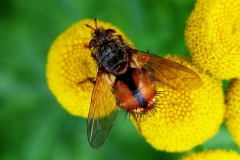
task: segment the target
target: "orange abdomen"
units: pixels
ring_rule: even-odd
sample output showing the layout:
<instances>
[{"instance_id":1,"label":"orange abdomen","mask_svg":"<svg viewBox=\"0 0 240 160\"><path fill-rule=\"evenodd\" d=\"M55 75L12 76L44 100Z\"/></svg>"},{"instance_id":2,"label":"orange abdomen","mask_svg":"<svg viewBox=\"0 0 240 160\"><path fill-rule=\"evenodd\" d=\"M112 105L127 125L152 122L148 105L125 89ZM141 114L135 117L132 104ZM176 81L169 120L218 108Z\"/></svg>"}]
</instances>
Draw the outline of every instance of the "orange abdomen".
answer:
<instances>
[{"instance_id":1,"label":"orange abdomen","mask_svg":"<svg viewBox=\"0 0 240 160\"><path fill-rule=\"evenodd\" d=\"M147 72L143 69L141 69L129 68L124 74L116 76L116 78L115 82L113 86L113 91L116 96L118 103L119 106L124 110L128 112L131 112L144 113L153 108L154 106L155 101L154 97L156 92L155 89L154 84L151 79Z\"/></svg>"}]
</instances>

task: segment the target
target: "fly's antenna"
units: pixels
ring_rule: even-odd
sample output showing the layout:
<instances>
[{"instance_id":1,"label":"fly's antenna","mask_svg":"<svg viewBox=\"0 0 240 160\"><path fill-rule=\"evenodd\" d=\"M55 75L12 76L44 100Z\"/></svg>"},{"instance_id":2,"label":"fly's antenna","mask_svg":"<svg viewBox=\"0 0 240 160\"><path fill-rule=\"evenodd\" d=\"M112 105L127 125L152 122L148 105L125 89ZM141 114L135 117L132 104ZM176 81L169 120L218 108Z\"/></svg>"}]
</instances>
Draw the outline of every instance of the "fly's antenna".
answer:
<instances>
[{"instance_id":1,"label":"fly's antenna","mask_svg":"<svg viewBox=\"0 0 240 160\"><path fill-rule=\"evenodd\" d=\"M94 20L95 28L97 28L97 19L95 18Z\"/></svg>"},{"instance_id":2,"label":"fly's antenna","mask_svg":"<svg viewBox=\"0 0 240 160\"><path fill-rule=\"evenodd\" d=\"M94 28L91 26L87 24L86 25L87 27L95 31L97 31L97 21L95 17L94 22L95 28Z\"/></svg>"},{"instance_id":3,"label":"fly's antenna","mask_svg":"<svg viewBox=\"0 0 240 160\"><path fill-rule=\"evenodd\" d=\"M87 27L95 31L97 30L91 26L87 24L86 25Z\"/></svg>"}]
</instances>

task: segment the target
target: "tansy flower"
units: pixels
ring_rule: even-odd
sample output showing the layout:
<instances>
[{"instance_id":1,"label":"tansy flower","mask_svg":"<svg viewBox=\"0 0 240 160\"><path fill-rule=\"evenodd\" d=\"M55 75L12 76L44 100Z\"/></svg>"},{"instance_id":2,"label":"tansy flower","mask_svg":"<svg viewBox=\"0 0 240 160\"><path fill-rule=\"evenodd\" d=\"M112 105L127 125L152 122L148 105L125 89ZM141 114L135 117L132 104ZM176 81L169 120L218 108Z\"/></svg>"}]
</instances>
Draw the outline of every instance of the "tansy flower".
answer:
<instances>
[{"instance_id":1,"label":"tansy flower","mask_svg":"<svg viewBox=\"0 0 240 160\"><path fill-rule=\"evenodd\" d=\"M206 141L218 132L219 127L222 122L225 108L223 98L222 85L220 80L211 77L192 65L191 61L186 59L175 56L168 56L167 58L182 64L190 68L198 73L204 83L200 89L191 91L187 90L171 90L160 85L156 89L160 93L156 95L156 111L153 115L150 113L138 118L138 125L136 125L140 132L152 146L159 150L164 150L174 152L186 151ZM49 87L61 105L71 114L79 116L87 117L91 101L92 90L94 86L89 79L95 79L97 71L88 45L91 38L91 30L84 25L87 24L94 24L94 20L82 20L71 27L57 38L52 45L49 52L47 63L47 79ZM118 29L110 24L98 21L98 26L102 26L106 29L111 28L115 30L117 34L122 35L125 41L129 42L125 35ZM109 103L106 107L117 104L113 100L110 105Z\"/></svg>"},{"instance_id":2,"label":"tansy flower","mask_svg":"<svg viewBox=\"0 0 240 160\"><path fill-rule=\"evenodd\" d=\"M186 151L196 146L201 144L210 138L217 133L220 126L223 120L224 112L225 108L223 95L221 85L222 87L221 81L213 78L208 75L203 73L197 68L192 65L191 61L186 59L175 56L168 55L166 58L184 65L198 73L202 79L203 85L200 89L191 91L185 91L167 90L159 87L158 90L161 94L155 98L157 98L156 111L154 115L150 115L138 122L138 125L141 129L141 135L145 137L147 142L151 144L155 148L159 150L164 150L170 152L177 152Z\"/></svg>"},{"instance_id":3,"label":"tansy flower","mask_svg":"<svg viewBox=\"0 0 240 160\"><path fill-rule=\"evenodd\" d=\"M195 153L192 153L188 155L181 158L181 160L240 160L240 156L237 152L230 150L229 151L223 150L217 149L219 150L212 150Z\"/></svg>"},{"instance_id":4,"label":"tansy flower","mask_svg":"<svg viewBox=\"0 0 240 160\"><path fill-rule=\"evenodd\" d=\"M95 79L97 72L97 67L91 56L91 52L88 46L91 39L91 34L92 30L85 25L87 24L92 25L95 21L87 19L79 22L73 25L63 33L56 39L52 45L48 54L46 71L47 81L50 89L58 101L70 114L78 116L87 117L88 115L91 99L92 91L94 86L89 79ZM117 28L111 24L98 21L98 26L102 26L106 28L114 28L118 34L122 35L125 39L125 35Z\"/></svg>"},{"instance_id":5,"label":"tansy flower","mask_svg":"<svg viewBox=\"0 0 240 160\"><path fill-rule=\"evenodd\" d=\"M226 116L226 124L228 129L237 145L240 147L240 109L240 80L238 79L234 79L229 86L226 98L227 103Z\"/></svg>"},{"instance_id":6,"label":"tansy flower","mask_svg":"<svg viewBox=\"0 0 240 160\"><path fill-rule=\"evenodd\" d=\"M198 0L195 5L195 7L189 18L187 23L187 27L185 31L185 39L192 56L193 62L198 64L202 68L218 78L224 79L228 79L236 77L240 77L240 16L240 0Z\"/></svg>"}]
</instances>

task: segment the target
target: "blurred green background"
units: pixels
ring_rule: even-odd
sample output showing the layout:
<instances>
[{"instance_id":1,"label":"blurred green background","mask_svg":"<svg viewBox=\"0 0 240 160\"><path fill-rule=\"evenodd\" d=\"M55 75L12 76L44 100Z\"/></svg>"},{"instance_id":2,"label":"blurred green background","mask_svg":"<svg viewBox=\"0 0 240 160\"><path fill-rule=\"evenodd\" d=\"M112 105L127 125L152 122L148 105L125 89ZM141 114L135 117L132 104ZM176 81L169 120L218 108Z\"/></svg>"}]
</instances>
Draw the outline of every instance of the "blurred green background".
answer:
<instances>
[{"instance_id":1,"label":"blurred green background","mask_svg":"<svg viewBox=\"0 0 240 160\"><path fill-rule=\"evenodd\" d=\"M132 41L139 50L146 51L163 56L168 53L189 56L184 40L183 34L187 19L194 7L195 0L184 0L180 1L176 0L168 1L149 0L145 1L136 0L131 1L115 0L110 1L104 0L99 1L89 0L84 1L76 0L51 0L34 1L26 0L0 0L0 56L0 159L7 160L23 159L26 160L62 160L71 159L75 160L128 159L161 159L168 160L177 159L186 153L168 153L157 151L153 148L138 134L136 130L128 120L124 120L124 114L119 114L114 126L112 133L105 145L100 150L93 150L88 143L86 133L86 119L72 116L65 111L58 103L49 90L46 82L45 73L46 59L49 48L54 39L74 23L85 18L96 18L113 24L121 28ZM232 148L238 151L229 134L224 125L221 128L220 133L204 144L203 147L207 149L213 149L217 148L228 149Z\"/></svg>"}]
</instances>

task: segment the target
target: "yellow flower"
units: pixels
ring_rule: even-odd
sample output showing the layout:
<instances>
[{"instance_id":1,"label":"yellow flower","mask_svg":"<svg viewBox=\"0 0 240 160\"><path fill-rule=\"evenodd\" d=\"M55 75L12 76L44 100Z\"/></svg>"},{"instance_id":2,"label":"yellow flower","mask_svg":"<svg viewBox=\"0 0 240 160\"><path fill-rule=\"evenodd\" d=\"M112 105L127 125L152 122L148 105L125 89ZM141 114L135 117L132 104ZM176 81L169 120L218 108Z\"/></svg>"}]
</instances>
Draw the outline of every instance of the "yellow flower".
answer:
<instances>
[{"instance_id":1,"label":"yellow flower","mask_svg":"<svg viewBox=\"0 0 240 160\"><path fill-rule=\"evenodd\" d=\"M161 88L156 89L162 93L156 97L158 103L156 105L156 111L152 116L151 114L147 115L143 119L139 119L138 125L141 129L140 134L145 137L148 143L158 150L164 150L168 152L178 152L190 150L194 147L203 143L217 133L220 126L223 120L225 108L221 81L213 78L201 71L197 68L193 66L189 60L175 56L167 56L166 58L184 65L193 70L200 76L203 82L203 86L197 90L189 91L165 90Z\"/></svg>"},{"instance_id":2,"label":"yellow flower","mask_svg":"<svg viewBox=\"0 0 240 160\"><path fill-rule=\"evenodd\" d=\"M202 68L218 78L224 79L228 79L236 77L240 77L240 16L240 0L198 0L196 4L195 3L195 8L188 20L187 25L185 32L185 37L187 45L192 55L193 62L198 64Z\"/></svg>"},{"instance_id":3,"label":"yellow flower","mask_svg":"<svg viewBox=\"0 0 240 160\"><path fill-rule=\"evenodd\" d=\"M180 159L183 160L240 160L240 156L237 152L230 150L229 151L223 150L217 149L219 150L212 150L195 153L192 153L188 155L183 157L183 158Z\"/></svg>"},{"instance_id":4,"label":"yellow flower","mask_svg":"<svg viewBox=\"0 0 240 160\"><path fill-rule=\"evenodd\" d=\"M141 133L152 146L159 150L164 150L174 152L186 151L202 143L210 138L218 132L219 127L222 122L225 108L223 94L221 87L222 85L220 79L215 79L199 69L193 66L190 61L176 56L168 56L167 58L182 64L192 69L198 73L202 79L203 85L200 89L192 91L184 90L171 90L159 85L157 91L161 94L157 94L155 98L157 103L155 114L151 116L151 114L144 116L147 118L139 119L139 125L141 129ZM52 45L49 52L47 62L47 80L50 89L61 105L71 114L79 116L87 117L91 101L92 90L94 85L88 80L96 78L97 68L91 56L91 52L88 46L91 37L90 33L91 29L85 26L85 24L94 25L94 20L82 20L71 27L57 38ZM98 26L114 29L119 35L123 35L124 40L128 41L122 32L118 29L110 24L98 21ZM115 105L116 101L112 101L113 105Z\"/></svg>"},{"instance_id":5,"label":"yellow flower","mask_svg":"<svg viewBox=\"0 0 240 160\"><path fill-rule=\"evenodd\" d=\"M238 79L234 79L229 86L226 98L227 102L226 117L226 124L228 129L237 145L240 147L240 109L240 80Z\"/></svg>"},{"instance_id":6,"label":"yellow flower","mask_svg":"<svg viewBox=\"0 0 240 160\"><path fill-rule=\"evenodd\" d=\"M63 33L55 40L50 49L48 54L46 71L47 81L50 89L58 101L69 113L73 115L87 117L88 115L93 87L94 86L89 80L89 78L93 79L96 78L97 69L96 65L91 56L91 52L88 46L89 42L91 39L91 34L92 30L85 25L94 25L94 20L85 19L73 25ZM106 28L111 28L115 30L119 34L123 36L126 41L125 35L119 30L119 29L112 25L108 23L98 21L98 26L102 26Z\"/></svg>"}]
</instances>

